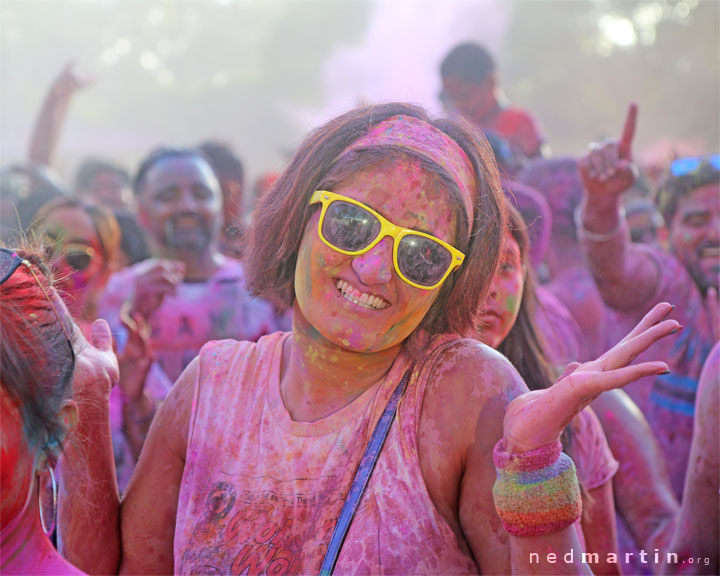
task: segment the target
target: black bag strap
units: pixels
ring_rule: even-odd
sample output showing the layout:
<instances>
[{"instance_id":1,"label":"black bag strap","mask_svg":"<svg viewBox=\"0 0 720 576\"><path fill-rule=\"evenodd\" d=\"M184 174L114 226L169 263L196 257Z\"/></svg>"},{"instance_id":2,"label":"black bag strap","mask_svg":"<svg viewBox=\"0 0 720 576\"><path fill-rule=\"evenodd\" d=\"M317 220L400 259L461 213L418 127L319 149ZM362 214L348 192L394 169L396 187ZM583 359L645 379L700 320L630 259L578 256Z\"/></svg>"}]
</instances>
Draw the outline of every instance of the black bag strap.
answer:
<instances>
[{"instance_id":1,"label":"black bag strap","mask_svg":"<svg viewBox=\"0 0 720 576\"><path fill-rule=\"evenodd\" d=\"M406 372L391 396L374 430L353 480L352 484L337 521L321 567L320 576L329 576L333 573L340 551L360 501L366 488L397 411L400 400L404 393L413 370L412 365Z\"/></svg>"}]
</instances>

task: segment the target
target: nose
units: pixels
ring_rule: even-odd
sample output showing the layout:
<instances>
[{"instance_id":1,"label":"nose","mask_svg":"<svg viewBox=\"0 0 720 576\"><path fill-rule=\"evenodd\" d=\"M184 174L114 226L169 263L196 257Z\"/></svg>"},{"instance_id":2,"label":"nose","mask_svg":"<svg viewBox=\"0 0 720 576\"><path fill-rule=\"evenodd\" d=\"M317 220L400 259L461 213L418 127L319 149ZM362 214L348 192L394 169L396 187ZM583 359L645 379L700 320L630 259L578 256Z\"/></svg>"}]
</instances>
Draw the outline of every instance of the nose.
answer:
<instances>
[{"instance_id":1,"label":"nose","mask_svg":"<svg viewBox=\"0 0 720 576\"><path fill-rule=\"evenodd\" d=\"M385 284L389 283L392 278L393 270L393 246L391 237L386 237L370 250L364 254L355 257L352 261L351 265L360 280L366 285Z\"/></svg>"},{"instance_id":2,"label":"nose","mask_svg":"<svg viewBox=\"0 0 720 576\"><path fill-rule=\"evenodd\" d=\"M486 305L487 305L496 300L498 293L498 285L497 276L492 279L486 300Z\"/></svg>"},{"instance_id":3,"label":"nose","mask_svg":"<svg viewBox=\"0 0 720 576\"><path fill-rule=\"evenodd\" d=\"M181 193L177 207L178 211L187 212L191 212L195 213L197 210L197 204L195 196L192 190L188 188L184 188Z\"/></svg>"}]
</instances>

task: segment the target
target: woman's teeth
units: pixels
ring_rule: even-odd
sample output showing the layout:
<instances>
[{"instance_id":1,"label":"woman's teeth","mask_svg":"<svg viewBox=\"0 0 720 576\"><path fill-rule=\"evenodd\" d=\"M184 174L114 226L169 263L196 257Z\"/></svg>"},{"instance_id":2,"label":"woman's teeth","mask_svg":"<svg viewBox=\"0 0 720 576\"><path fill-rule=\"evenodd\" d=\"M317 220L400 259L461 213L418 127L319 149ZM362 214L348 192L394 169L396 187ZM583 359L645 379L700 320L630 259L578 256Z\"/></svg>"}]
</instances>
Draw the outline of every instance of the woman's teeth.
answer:
<instances>
[{"instance_id":1,"label":"woman's teeth","mask_svg":"<svg viewBox=\"0 0 720 576\"><path fill-rule=\"evenodd\" d=\"M362 307L376 310L380 310L388 307L389 303L383 299L377 296L361 292L344 280L337 280L336 286L344 298Z\"/></svg>"}]
</instances>

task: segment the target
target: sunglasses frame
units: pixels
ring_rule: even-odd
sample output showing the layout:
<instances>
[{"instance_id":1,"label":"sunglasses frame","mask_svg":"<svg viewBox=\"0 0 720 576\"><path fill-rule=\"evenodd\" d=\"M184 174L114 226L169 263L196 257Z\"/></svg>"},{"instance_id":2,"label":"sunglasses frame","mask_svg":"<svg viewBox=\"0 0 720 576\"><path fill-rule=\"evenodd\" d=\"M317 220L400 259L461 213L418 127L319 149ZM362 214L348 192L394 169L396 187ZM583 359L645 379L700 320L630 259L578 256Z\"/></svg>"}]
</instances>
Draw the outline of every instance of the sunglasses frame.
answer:
<instances>
[{"instance_id":1,"label":"sunglasses frame","mask_svg":"<svg viewBox=\"0 0 720 576\"><path fill-rule=\"evenodd\" d=\"M395 271L402 280L413 287L424 290L432 290L443 284L451 272L462 264L465 258L464 254L449 244L438 238L429 234L395 225L370 207L361 202L351 198L325 190L318 190L313 193L309 201L310 205L321 203L322 207L318 225L318 234L322 242L337 252L351 256L357 256L368 252L383 239L389 235L393 240L393 262ZM322 229L328 207L335 201L343 201L360 207L370 213L380 222L381 228L376 238L367 246L357 251L347 251L336 246L324 237ZM400 241L407 235L420 236L434 241L444 247L451 255L451 262L441 279L432 286L424 286L410 280L401 272L398 261L398 250Z\"/></svg>"},{"instance_id":2,"label":"sunglasses frame","mask_svg":"<svg viewBox=\"0 0 720 576\"><path fill-rule=\"evenodd\" d=\"M709 165L718 170L720 170L720 154L710 154L712 155L680 158L674 161L670 165L670 174L675 177L680 177L692 174L704 165Z\"/></svg>"}]
</instances>

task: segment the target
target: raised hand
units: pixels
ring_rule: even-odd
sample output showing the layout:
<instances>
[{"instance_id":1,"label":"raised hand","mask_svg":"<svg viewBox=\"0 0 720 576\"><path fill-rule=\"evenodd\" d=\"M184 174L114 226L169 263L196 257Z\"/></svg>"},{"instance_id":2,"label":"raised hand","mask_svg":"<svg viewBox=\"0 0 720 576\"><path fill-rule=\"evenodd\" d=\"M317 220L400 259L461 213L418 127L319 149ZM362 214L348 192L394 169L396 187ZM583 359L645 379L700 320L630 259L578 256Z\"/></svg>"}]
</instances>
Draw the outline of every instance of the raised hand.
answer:
<instances>
[{"instance_id":1,"label":"raised hand","mask_svg":"<svg viewBox=\"0 0 720 576\"><path fill-rule=\"evenodd\" d=\"M645 376L667 373L668 367L665 363L656 361L629 365L637 356L658 340L681 329L677 321L665 319L674 308L666 302L655 306L627 336L611 349L596 360L580 364L575 363L568 366L556 383L548 389L532 391L515 398L509 405L504 418L504 443L506 452L525 452L558 440L563 430L573 417L604 391L622 387Z\"/></svg>"},{"instance_id":2,"label":"raised hand","mask_svg":"<svg viewBox=\"0 0 720 576\"><path fill-rule=\"evenodd\" d=\"M138 402L143 396L146 377L153 360L149 345L150 327L141 314L137 313L131 318L124 306L119 317L128 332L128 339L122 353L118 354L118 360L120 371L120 377L118 385L124 397L131 402Z\"/></svg>"},{"instance_id":3,"label":"raised hand","mask_svg":"<svg viewBox=\"0 0 720 576\"><path fill-rule=\"evenodd\" d=\"M73 382L73 394L76 399L84 397L95 398L99 397L108 398L112 387L118 382L119 375L118 362L113 350L110 328L105 320L96 320L92 325L90 343L79 335L79 342L76 348L76 358Z\"/></svg>"},{"instance_id":4,"label":"raised hand","mask_svg":"<svg viewBox=\"0 0 720 576\"><path fill-rule=\"evenodd\" d=\"M586 202L602 205L610 205L615 206L619 196L633 185L635 178L635 169L632 158L632 143L635 133L637 117L637 105L633 103L629 107L622 134L619 140L607 139L601 142L591 144L587 152L579 161L580 172L586 191Z\"/></svg>"},{"instance_id":5,"label":"raised hand","mask_svg":"<svg viewBox=\"0 0 720 576\"><path fill-rule=\"evenodd\" d=\"M167 259L153 259L148 261L135 278L135 291L129 314L129 318L135 318L138 314L147 320L160 305L166 296L174 294L178 284L182 282L185 272L185 266L183 262Z\"/></svg>"},{"instance_id":6,"label":"raised hand","mask_svg":"<svg viewBox=\"0 0 720 576\"><path fill-rule=\"evenodd\" d=\"M90 85L95 81L90 77L79 76L75 70L75 62L69 61L65 66L57 78L52 82L50 94L54 97L60 99L70 98L76 91L78 91Z\"/></svg>"}]
</instances>

